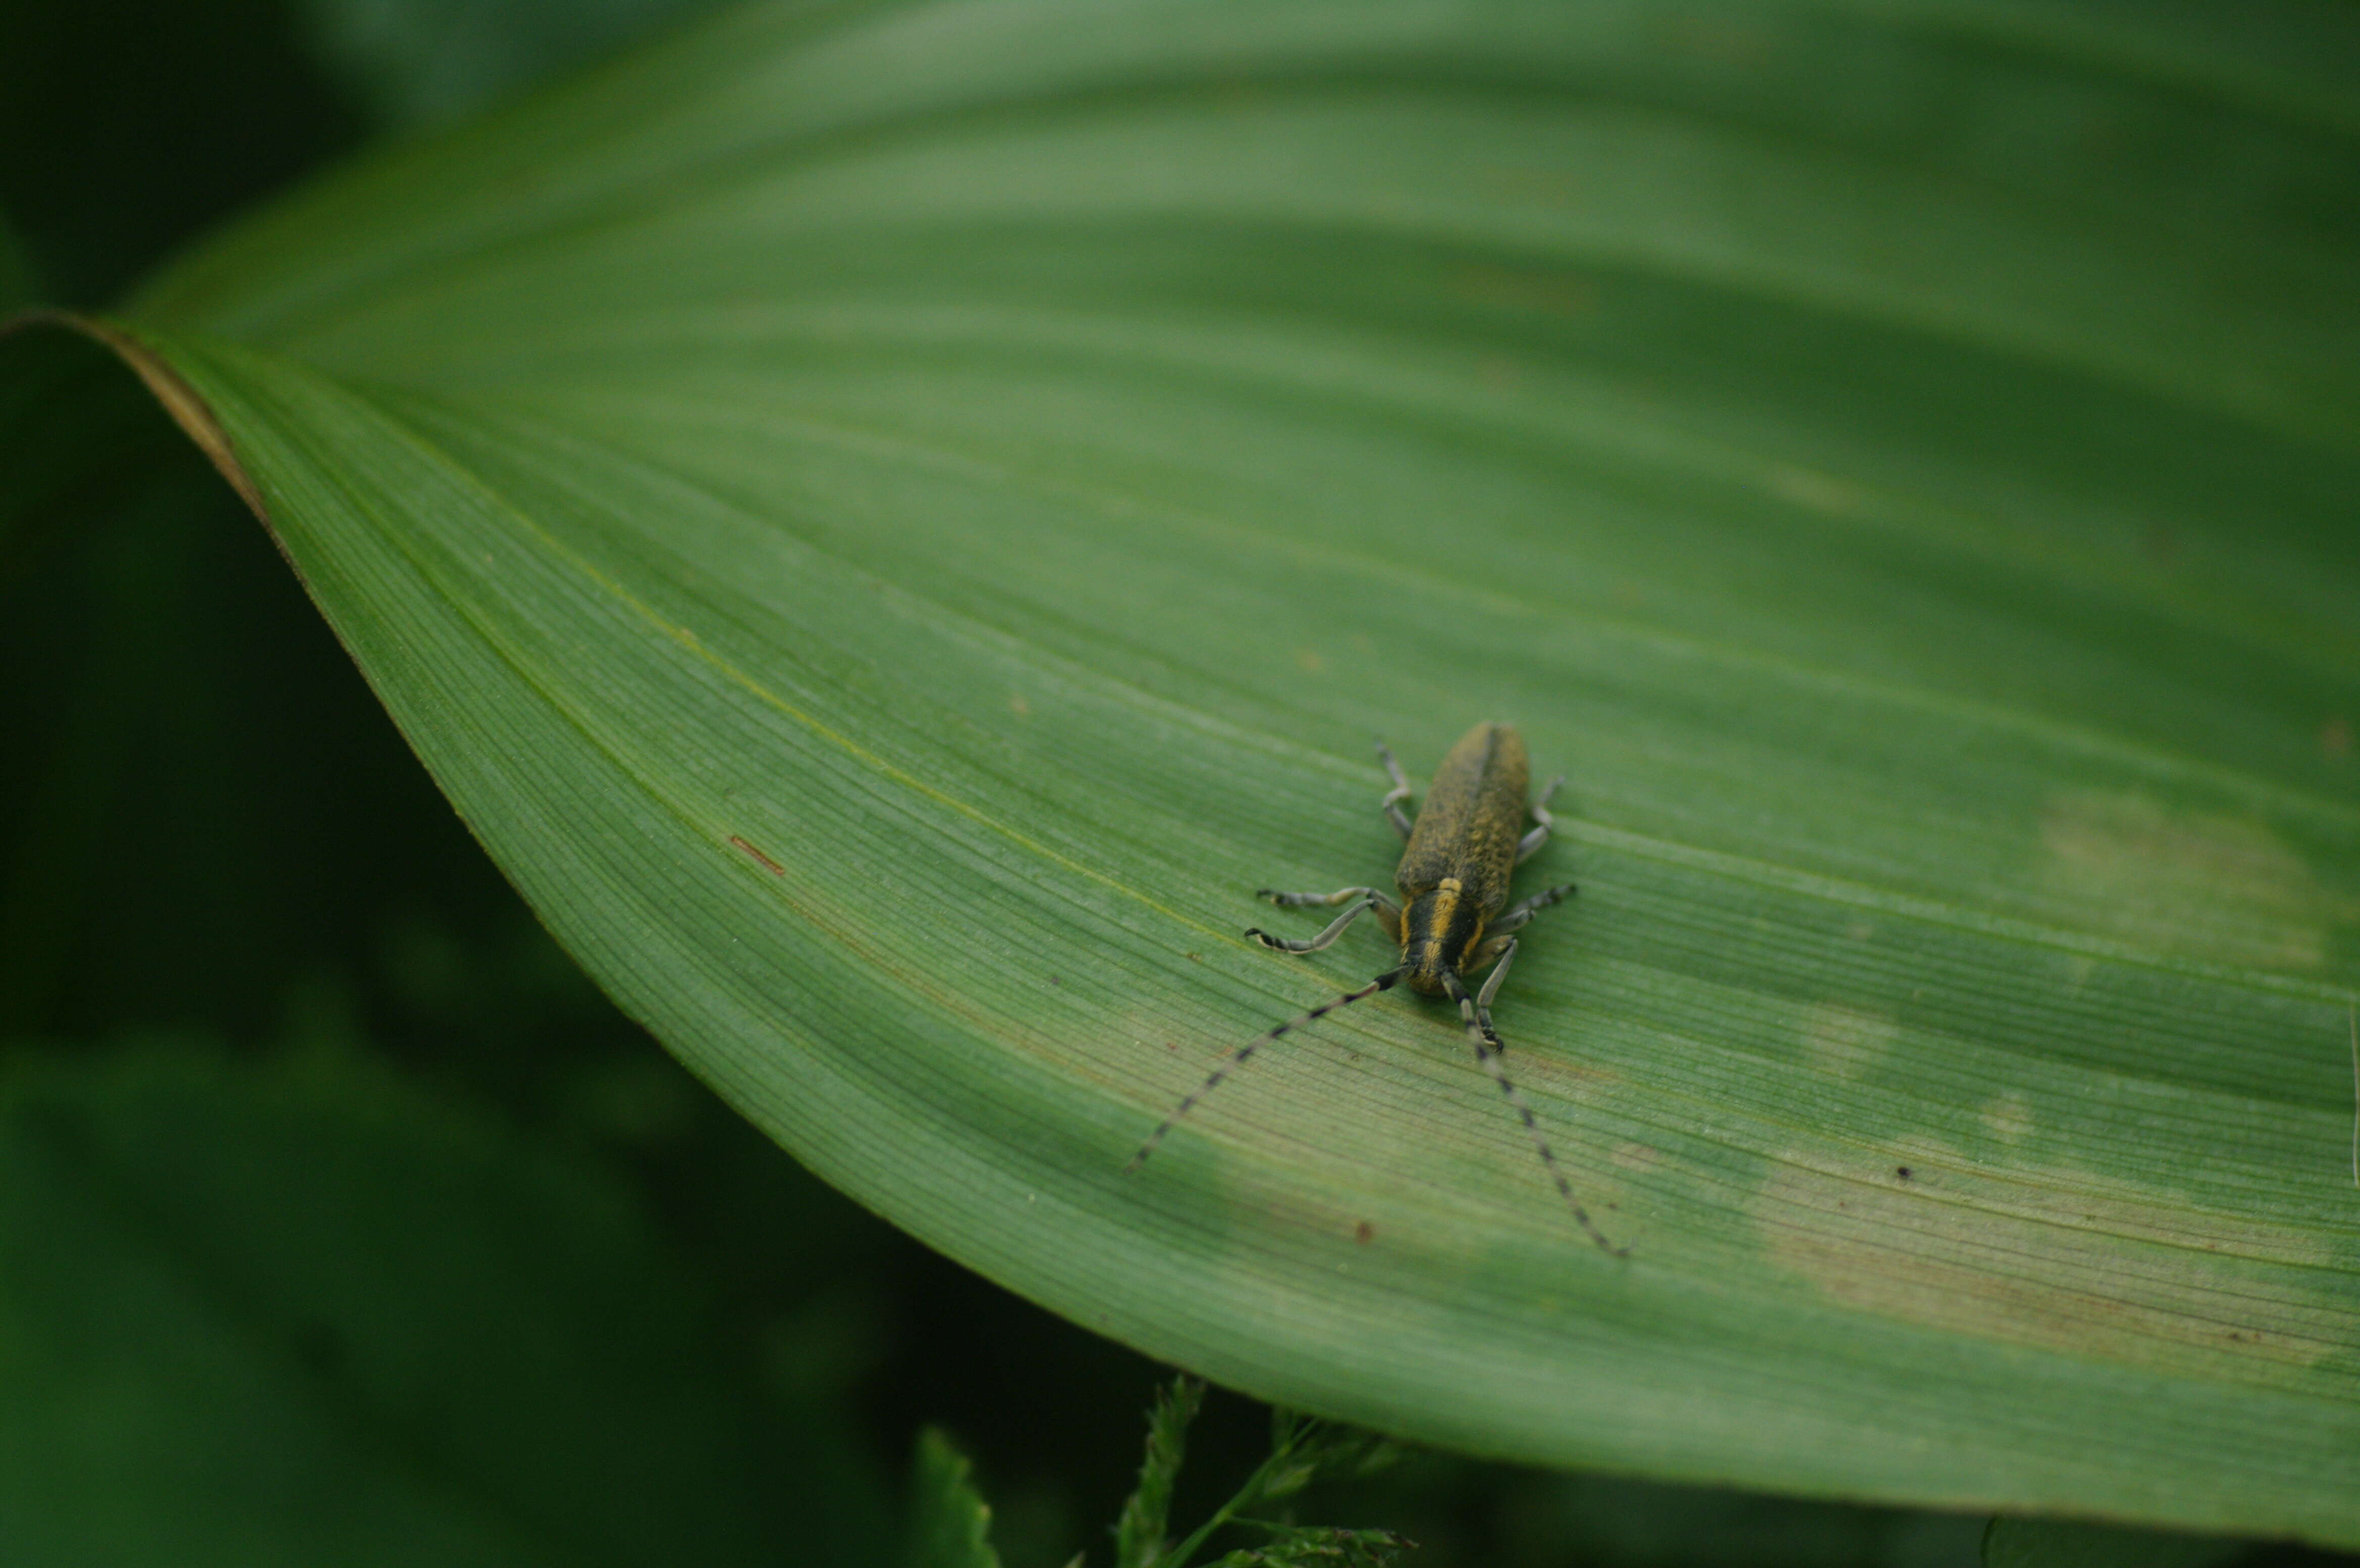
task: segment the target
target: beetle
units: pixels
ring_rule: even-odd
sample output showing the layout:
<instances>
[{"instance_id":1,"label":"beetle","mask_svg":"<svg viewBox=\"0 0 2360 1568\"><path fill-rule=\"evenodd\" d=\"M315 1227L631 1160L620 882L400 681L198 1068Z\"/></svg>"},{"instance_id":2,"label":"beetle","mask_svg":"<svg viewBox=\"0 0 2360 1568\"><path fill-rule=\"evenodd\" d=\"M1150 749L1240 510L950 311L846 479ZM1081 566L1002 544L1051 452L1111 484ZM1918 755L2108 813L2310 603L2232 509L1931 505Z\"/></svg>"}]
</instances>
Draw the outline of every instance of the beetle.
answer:
<instances>
[{"instance_id":1,"label":"beetle","mask_svg":"<svg viewBox=\"0 0 2360 1568\"><path fill-rule=\"evenodd\" d=\"M1406 844L1394 877L1401 903L1373 886L1349 886L1329 894L1257 891L1280 907L1349 905L1328 926L1308 939L1282 938L1253 927L1243 933L1266 948L1295 954L1320 951L1332 945L1360 915L1371 911L1400 950L1400 964L1365 985L1277 1026L1230 1053L1154 1130L1125 1168L1136 1171L1185 1113L1262 1047L1337 1010L1404 983L1421 994L1454 1000L1472 1048L1529 1132L1540 1158L1581 1228L1599 1247L1618 1257L1629 1255L1608 1240L1576 1198L1528 1103L1504 1070L1504 1046L1493 1027L1490 1010L1518 949L1517 933L1539 912L1574 894L1573 883L1548 888L1510 906L1507 899L1513 869L1546 844L1555 822L1546 806L1564 779L1559 774L1528 807L1529 766L1525 744L1513 727L1487 721L1472 727L1446 754L1414 822L1402 806L1415 793L1390 749L1381 741L1375 750L1393 786L1382 799L1381 811ZM1488 967L1492 971L1479 992L1470 992L1467 979ZM1527 811L1535 825L1524 830Z\"/></svg>"}]
</instances>

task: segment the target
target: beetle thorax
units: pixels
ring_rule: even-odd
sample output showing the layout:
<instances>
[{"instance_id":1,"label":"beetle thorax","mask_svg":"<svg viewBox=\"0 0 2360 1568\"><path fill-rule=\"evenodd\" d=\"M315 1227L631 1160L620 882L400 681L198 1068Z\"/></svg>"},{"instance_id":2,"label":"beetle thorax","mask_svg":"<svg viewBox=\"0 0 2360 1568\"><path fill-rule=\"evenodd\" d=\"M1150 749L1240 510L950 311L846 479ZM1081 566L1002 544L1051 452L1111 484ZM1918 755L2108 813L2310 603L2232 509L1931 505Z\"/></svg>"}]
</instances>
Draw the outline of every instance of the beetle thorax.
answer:
<instances>
[{"instance_id":1,"label":"beetle thorax","mask_svg":"<svg viewBox=\"0 0 2360 1568\"><path fill-rule=\"evenodd\" d=\"M1406 970L1403 981L1420 993L1437 997L1448 993L1443 971L1459 970L1481 936L1487 915L1479 901L1466 897L1459 878L1445 878L1430 890L1409 900L1404 911L1402 959Z\"/></svg>"}]
</instances>

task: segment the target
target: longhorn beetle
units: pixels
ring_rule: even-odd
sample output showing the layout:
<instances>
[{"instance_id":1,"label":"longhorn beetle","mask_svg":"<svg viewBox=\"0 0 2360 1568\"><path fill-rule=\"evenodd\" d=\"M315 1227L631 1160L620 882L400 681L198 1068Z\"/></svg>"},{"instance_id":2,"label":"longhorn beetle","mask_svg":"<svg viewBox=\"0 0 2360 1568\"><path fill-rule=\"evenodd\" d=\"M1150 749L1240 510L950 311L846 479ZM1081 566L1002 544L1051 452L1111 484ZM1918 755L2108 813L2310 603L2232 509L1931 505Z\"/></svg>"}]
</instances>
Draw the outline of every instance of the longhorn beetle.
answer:
<instances>
[{"instance_id":1,"label":"longhorn beetle","mask_svg":"<svg viewBox=\"0 0 2360 1568\"><path fill-rule=\"evenodd\" d=\"M1629 1255L1608 1241L1574 1195L1525 1099L1504 1072L1504 1046L1492 1026L1490 1009L1517 951L1516 933L1537 913L1574 893L1572 883L1553 887L1508 906L1507 895L1513 869L1546 843L1554 822L1546 805L1563 781L1559 774L1528 808L1536 825L1523 832L1530 774L1524 740L1512 726L1482 722L1459 740L1441 763L1414 824L1401 806L1414 792L1390 749L1381 742L1376 751L1393 785L1380 803L1384 816L1407 844L1394 877L1403 900L1399 905L1375 887L1349 886L1331 894L1257 892L1281 907L1349 905L1324 929L1308 939L1284 939L1252 927L1244 933L1269 948L1297 954L1319 951L1332 945L1361 913L1371 910L1400 950L1401 963L1368 984L1279 1025L1235 1050L1152 1134L1125 1168L1135 1171L1189 1110L1263 1046L1334 1011L1403 983L1424 995L1452 998L1475 1053L1529 1131L1539 1157L1579 1223L1598 1246L1617 1257ZM1490 966L1493 970L1478 993L1470 993L1466 978Z\"/></svg>"}]
</instances>

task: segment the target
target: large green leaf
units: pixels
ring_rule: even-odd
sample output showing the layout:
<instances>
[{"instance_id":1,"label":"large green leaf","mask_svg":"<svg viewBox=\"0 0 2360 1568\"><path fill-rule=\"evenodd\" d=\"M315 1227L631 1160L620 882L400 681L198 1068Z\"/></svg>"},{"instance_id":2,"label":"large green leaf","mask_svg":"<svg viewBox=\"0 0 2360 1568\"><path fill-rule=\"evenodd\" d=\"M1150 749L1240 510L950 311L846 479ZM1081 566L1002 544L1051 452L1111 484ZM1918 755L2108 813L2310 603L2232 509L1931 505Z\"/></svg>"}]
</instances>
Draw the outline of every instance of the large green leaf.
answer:
<instances>
[{"instance_id":1,"label":"large green leaf","mask_svg":"<svg viewBox=\"0 0 2360 1568\"><path fill-rule=\"evenodd\" d=\"M1080 1321L1254 1393L1474 1451L1750 1486L2360 1541L2360 1199L2352 1168L2360 704L2360 46L2344 9L2256 5L2164 21L2113 6L1169 3L750 9L441 140L385 155L217 239L126 307L123 345L250 495L427 765L552 929L627 1008L814 1169L949 1254ZM1397 848L1376 814L1375 733L1421 769L1476 719L1519 723L1544 771L1567 770L1559 839L1528 873L1583 887L1533 931L1498 1011L1514 1064L1578 1189L1632 1257L1586 1245L1447 1013L1390 995L1262 1057L1131 1177L1122 1162L1219 1049L1386 964L1372 931L1304 962L1247 947L1252 889L1380 881Z\"/></svg>"}]
</instances>

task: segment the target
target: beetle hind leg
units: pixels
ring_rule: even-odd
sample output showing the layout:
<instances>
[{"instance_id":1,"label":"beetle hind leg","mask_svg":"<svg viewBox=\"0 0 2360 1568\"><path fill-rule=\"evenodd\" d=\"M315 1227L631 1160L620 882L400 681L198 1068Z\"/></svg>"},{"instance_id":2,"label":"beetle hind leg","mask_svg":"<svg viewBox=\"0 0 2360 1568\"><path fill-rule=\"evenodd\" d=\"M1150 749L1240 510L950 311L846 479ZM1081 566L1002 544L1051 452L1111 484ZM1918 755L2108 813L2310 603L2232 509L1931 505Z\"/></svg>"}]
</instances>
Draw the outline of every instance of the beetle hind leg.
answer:
<instances>
[{"instance_id":1,"label":"beetle hind leg","mask_svg":"<svg viewBox=\"0 0 2360 1568\"><path fill-rule=\"evenodd\" d=\"M1393 787L1381 801L1381 808L1389 822L1405 842L1412 837L1414 824L1402 808L1402 804L1411 797L1414 791L1389 746L1380 740L1376 746L1376 751L1393 784Z\"/></svg>"},{"instance_id":2,"label":"beetle hind leg","mask_svg":"<svg viewBox=\"0 0 2360 1568\"><path fill-rule=\"evenodd\" d=\"M1540 850L1549 840L1555 819L1547 808L1548 803L1564 781L1564 775L1560 774L1552 780L1530 807L1530 814L1538 824L1519 840L1515 860L1520 864Z\"/></svg>"}]
</instances>

